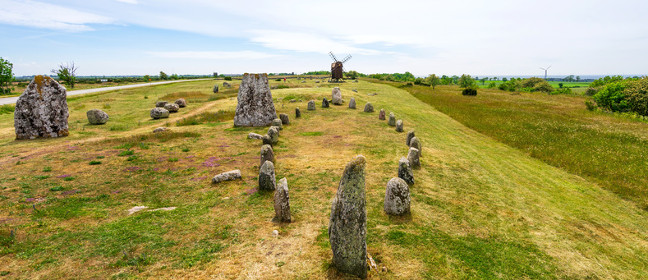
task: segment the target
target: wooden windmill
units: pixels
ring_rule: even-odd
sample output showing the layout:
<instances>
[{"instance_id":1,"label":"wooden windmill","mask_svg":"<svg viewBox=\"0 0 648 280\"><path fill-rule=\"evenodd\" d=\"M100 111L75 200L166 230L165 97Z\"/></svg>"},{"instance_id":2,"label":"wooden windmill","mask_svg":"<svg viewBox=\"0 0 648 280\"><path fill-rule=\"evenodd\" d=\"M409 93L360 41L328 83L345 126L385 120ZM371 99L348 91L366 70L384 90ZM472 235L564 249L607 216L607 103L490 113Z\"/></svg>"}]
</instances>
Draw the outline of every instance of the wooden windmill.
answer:
<instances>
[{"instance_id":1,"label":"wooden windmill","mask_svg":"<svg viewBox=\"0 0 648 280\"><path fill-rule=\"evenodd\" d=\"M340 81L343 77L343 71L344 73L343 63L344 63L351 59L352 55L347 55L342 61L338 60L332 52L329 52L330 57L335 61L331 64L331 79L335 81Z\"/></svg>"}]
</instances>

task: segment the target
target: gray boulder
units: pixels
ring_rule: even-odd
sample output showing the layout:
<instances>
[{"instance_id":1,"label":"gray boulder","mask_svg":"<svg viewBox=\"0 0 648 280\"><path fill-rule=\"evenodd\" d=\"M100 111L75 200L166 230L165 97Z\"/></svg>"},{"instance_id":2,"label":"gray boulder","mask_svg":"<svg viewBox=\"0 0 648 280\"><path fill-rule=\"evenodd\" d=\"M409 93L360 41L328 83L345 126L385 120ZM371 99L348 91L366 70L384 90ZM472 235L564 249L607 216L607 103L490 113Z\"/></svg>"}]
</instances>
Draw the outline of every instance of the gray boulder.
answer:
<instances>
[{"instance_id":1,"label":"gray boulder","mask_svg":"<svg viewBox=\"0 0 648 280\"><path fill-rule=\"evenodd\" d=\"M367 274L366 229L366 219L365 174L366 159L361 154L347 164L343 174L335 197L332 204L331 215L329 227L329 234L331 247L333 254L333 263L337 270L341 272L351 274L361 278L366 278Z\"/></svg>"},{"instance_id":2,"label":"gray boulder","mask_svg":"<svg viewBox=\"0 0 648 280\"><path fill-rule=\"evenodd\" d=\"M274 194L274 200L275 218L277 222L287 222L287 223L291 222L290 204L289 197L289 193L288 186L286 178L280 179L276 190Z\"/></svg>"},{"instance_id":3,"label":"gray boulder","mask_svg":"<svg viewBox=\"0 0 648 280\"><path fill-rule=\"evenodd\" d=\"M263 136L259 134L250 132L248 135L248 139L256 139L261 140Z\"/></svg>"},{"instance_id":4,"label":"gray boulder","mask_svg":"<svg viewBox=\"0 0 648 280\"><path fill-rule=\"evenodd\" d=\"M152 119L168 118L169 116L169 111L166 109L158 107L155 108L154 108L150 111L150 115Z\"/></svg>"},{"instance_id":5,"label":"gray boulder","mask_svg":"<svg viewBox=\"0 0 648 280\"><path fill-rule=\"evenodd\" d=\"M167 104L169 103L166 101L157 101L156 103L156 107L158 107L162 108Z\"/></svg>"},{"instance_id":6,"label":"gray boulder","mask_svg":"<svg viewBox=\"0 0 648 280\"><path fill-rule=\"evenodd\" d=\"M350 98L349 104L349 108L352 109L356 109L356 102L354 98Z\"/></svg>"},{"instance_id":7,"label":"gray boulder","mask_svg":"<svg viewBox=\"0 0 648 280\"><path fill-rule=\"evenodd\" d=\"M86 115L88 120L90 124L97 125L105 124L109 119L109 115L103 111L98 109L93 109L88 111L87 111Z\"/></svg>"},{"instance_id":8,"label":"gray boulder","mask_svg":"<svg viewBox=\"0 0 648 280\"><path fill-rule=\"evenodd\" d=\"M183 108L187 106L187 103L185 99L183 98L179 98L181 99L176 100L174 103L178 105L181 108Z\"/></svg>"},{"instance_id":9,"label":"gray boulder","mask_svg":"<svg viewBox=\"0 0 648 280\"><path fill-rule=\"evenodd\" d=\"M379 120L384 120L386 119L385 114L385 110L383 109L381 109L379 113Z\"/></svg>"},{"instance_id":10,"label":"gray boulder","mask_svg":"<svg viewBox=\"0 0 648 280\"><path fill-rule=\"evenodd\" d=\"M271 125L271 126L275 126L276 127L280 130L282 130L283 129L282 124L282 122L280 118L276 118L272 120Z\"/></svg>"},{"instance_id":11,"label":"gray boulder","mask_svg":"<svg viewBox=\"0 0 648 280\"><path fill-rule=\"evenodd\" d=\"M274 164L270 161L265 161L260 170L258 179L259 187L259 191L272 191L276 189L276 184L275 171Z\"/></svg>"},{"instance_id":12,"label":"gray boulder","mask_svg":"<svg viewBox=\"0 0 648 280\"><path fill-rule=\"evenodd\" d=\"M396 122L396 126L395 130L398 132L402 132L404 131L403 128L403 121L401 120L397 120Z\"/></svg>"},{"instance_id":13,"label":"gray boulder","mask_svg":"<svg viewBox=\"0 0 648 280\"><path fill-rule=\"evenodd\" d=\"M269 128L267 134L262 137L263 144L268 144L272 146L276 145L278 142L279 133L277 128L273 126Z\"/></svg>"},{"instance_id":14,"label":"gray boulder","mask_svg":"<svg viewBox=\"0 0 648 280\"><path fill-rule=\"evenodd\" d=\"M295 118L301 118L301 113L299 108L296 108L295 111Z\"/></svg>"},{"instance_id":15,"label":"gray boulder","mask_svg":"<svg viewBox=\"0 0 648 280\"><path fill-rule=\"evenodd\" d=\"M365 107L364 108L364 112L365 112L369 113L374 112L374 108L372 104L370 103L366 103Z\"/></svg>"},{"instance_id":16,"label":"gray boulder","mask_svg":"<svg viewBox=\"0 0 648 280\"><path fill-rule=\"evenodd\" d=\"M215 85L213 89L213 93L218 93L219 91L219 86L217 85Z\"/></svg>"},{"instance_id":17,"label":"gray boulder","mask_svg":"<svg viewBox=\"0 0 648 280\"><path fill-rule=\"evenodd\" d=\"M399 178L392 178L387 184L386 188L386 192L384 202L384 211L389 215L393 215L398 216L406 214L410 212L410 197L409 186L403 179Z\"/></svg>"},{"instance_id":18,"label":"gray boulder","mask_svg":"<svg viewBox=\"0 0 648 280\"><path fill-rule=\"evenodd\" d=\"M159 133L168 131L170 130L166 127L157 127L159 128L155 128L153 131L153 133Z\"/></svg>"},{"instance_id":19,"label":"gray boulder","mask_svg":"<svg viewBox=\"0 0 648 280\"><path fill-rule=\"evenodd\" d=\"M411 140L414 136L415 138L415 132L413 131L408 131L406 138L406 143L409 148L411 141Z\"/></svg>"},{"instance_id":20,"label":"gray boulder","mask_svg":"<svg viewBox=\"0 0 648 280\"><path fill-rule=\"evenodd\" d=\"M167 103L164 107L164 109L168 110L171 113L175 113L179 111L179 105L174 103Z\"/></svg>"},{"instance_id":21,"label":"gray boulder","mask_svg":"<svg viewBox=\"0 0 648 280\"><path fill-rule=\"evenodd\" d=\"M339 87L334 87L332 91L332 100L333 105L342 105L343 103L341 91Z\"/></svg>"},{"instance_id":22,"label":"gray boulder","mask_svg":"<svg viewBox=\"0 0 648 280\"><path fill-rule=\"evenodd\" d=\"M414 179L413 172L410 166L408 159L404 157L403 157L399 160L398 177L402 179L409 184L414 184Z\"/></svg>"},{"instance_id":23,"label":"gray boulder","mask_svg":"<svg viewBox=\"0 0 648 280\"><path fill-rule=\"evenodd\" d=\"M315 103L315 102L316 101L312 100L308 102L308 105L307 110L311 111L316 110Z\"/></svg>"},{"instance_id":24,"label":"gray boulder","mask_svg":"<svg viewBox=\"0 0 648 280\"><path fill-rule=\"evenodd\" d=\"M50 77L38 75L30 83L18 99L15 106L14 119L14 127L17 140L26 139L63 137L69 135L68 124L68 120L69 114L66 97L66 89Z\"/></svg>"},{"instance_id":25,"label":"gray boulder","mask_svg":"<svg viewBox=\"0 0 648 280\"><path fill-rule=\"evenodd\" d=\"M423 156L422 155L422 147L421 143L417 137L415 135L410 141L410 145L408 146L418 149L419 153L419 157Z\"/></svg>"},{"instance_id":26,"label":"gray boulder","mask_svg":"<svg viewBox=\"0 0 648 280\"><path fill-rule=\"evenodd\" d=\"M264 166L262 165L266 162L264 161L271 161L274 165L275 161L275 158L273 150L271 145L265 144L263 146L262 144L260 155L260 163L259 167Z\"/></svg>"},{"instance_id":27,"label":"gray boulder","mask_svg":"<svg viewBox=\"0 0 648 280\"><path fill-rule=\"evenodd\" d=\"M323 98L322 103L322 108L329 108L329 101L325 98Z\"/></svg>"},{"instance_id":28,"label":"gray boulder","mask_svg":"<svg viewBox=\"0 0 648 280\"><path fill-rule=\"evenodd\" d=\"M395 116L393 113L394 112L390 112L389 116L388 125L390 126L394 126L396 125L396 121Z\"/></svg>"},{"instance_id":29,"label":"gray boulder","mask_svg":"<svg viewBox=\"0 0 648 280\"><path fill-rule=\"evenodd\" d=\"M223 82L223 87L227 88L231 88L231 84L227 82Z\"/></svg>"},{"instance_id":30,"label":"gray boulder","mask_svg":"<svg viewBox=\"0 0 648 280\"><path fill-rule=\"evenodd\" d=\"M234 126L267 126L277 117L268 82L267 74L251 74L245 73L240 85L237 99L238 101L234 119Z\"/></svg>"},{"instance_id":31,"label":"gray boulder","mask_svg":"<svg viewBox=\"0 0 648 280\"><path fill-rule=\"evenodd\" d=\"M226 172L217 175L212 179L212 183L219 183L221 182L234 180L242 178L240 170L234 170Z\"/></svg>"},{"instance_id":32,"label":"gray boulder","mask_svg":"<svg viewBox=\"0 0 648 280\"><path fill-rule=\"evenodd\" d=\"M282 113L281 115L280 113L280 118L282 125L288 125L290 123L289 118L287 114Z\"/></svg>"},{"instance_id":33,"label":"gray boulder","mask_svg":"<svg viewBox=\"0 0 648 280\"><path fill-rule=\"evenodd\" d=\"M421 165L420 164L420 157L419 159L420 152L419 150L413 147L410 147L409 149L407 158L411 168L416 169L420 169Z\"/></svg>"}]
</instances>

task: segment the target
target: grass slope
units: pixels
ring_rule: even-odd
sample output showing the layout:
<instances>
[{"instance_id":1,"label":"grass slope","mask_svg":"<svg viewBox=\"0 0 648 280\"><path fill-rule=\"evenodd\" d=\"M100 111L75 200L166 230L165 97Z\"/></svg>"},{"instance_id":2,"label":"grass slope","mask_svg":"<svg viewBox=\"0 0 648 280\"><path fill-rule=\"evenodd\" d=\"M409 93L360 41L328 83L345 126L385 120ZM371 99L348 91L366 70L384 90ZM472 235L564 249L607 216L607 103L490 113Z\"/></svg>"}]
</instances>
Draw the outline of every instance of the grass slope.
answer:
<instances>
[{"instance_id":1,"label":"grass slope","mask_svg":"<svg viewBox=\"0 0 648 280\"><path fill-rule=\"evenodd\" d=\"M264 133L266 128L234 128L227 114L213 118L198 118L187 125L175 126L175 122L201 113L233 111L236 101L229 98L193 103L172 120L148 121L148 109L157 97L180 92L208 92L212 82L195 82L71 99L71 136L67 138L13 142L8 115L0 115L0 189L0 270L9 278L279 278L324 279L338 276L330 266L331 253L327 233L330 204L346 162L359 153L367 157L368 251L387 272L372 272L369 278L440 278L447 279L478 278L532 279L587 278L639 279L648 277L648 223L645 212L597 185L539 161L468 128L397 88L364 82L341 84L344 99L355 97L360 109L368 101L404 120L406 129L415 129L423 145L422 169L415 171L416 184L412 188L412 216L400 218L387 217L382 209L386 181L397 175L398 159L406 154L405 136L378 119L377 112L370 114L344 106L305 111L307 100L330 97L332 85L310 83L298 84L313 88L292 88L273 91L277 112L290 114L292 122L281 131L280 142L275 148L277 178L288 177L294 223L282 225L273 224L272 194L256 192L260 141L245 139L248 132ZM85 127L83 113L111 97L114 110L106 127ZM241 168L244 180L212 186L209 179L216 173ZM177 207L174 211L144 211L128 216L127 209L141 205L152 208ZM151 135L151 128L169 123L171 133ZM302 108L302 119L293 119L295 106ZM111 125L128 125L128 130L109 130ZM276 228L280 233L277 238L271 234ZM293 98L303 102L290 103Z\"/></svg>"}]
</instances>

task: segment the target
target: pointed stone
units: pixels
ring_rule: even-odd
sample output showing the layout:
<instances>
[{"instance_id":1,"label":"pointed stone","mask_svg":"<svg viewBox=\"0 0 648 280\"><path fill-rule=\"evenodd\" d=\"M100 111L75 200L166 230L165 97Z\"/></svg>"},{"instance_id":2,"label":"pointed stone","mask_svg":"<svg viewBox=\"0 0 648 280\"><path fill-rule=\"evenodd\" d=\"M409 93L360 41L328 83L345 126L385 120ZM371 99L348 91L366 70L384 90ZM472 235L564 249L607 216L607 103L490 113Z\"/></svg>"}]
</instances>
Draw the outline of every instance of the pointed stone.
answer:
<instances>
[{"instance_id":1,"label":"pointed stone","mask_svg":"<svg viewBox=\"0 0 648 280\"><path fill-rule=\"evenodd\" d=\"M414 179L413 172L410 166L408 159L404 157L403 157L399 160L398 177L402 179L409 184L414 184Z\"/></svg>"},{"instance_id":2,"label":"pointed stone","mask_svg":"<svg viewBox=\"0 0 648 280\"><path fill-rule=\"evenodd\" d=\"M384 120L386 119L385 114L385 110L383 109L381 109L379 113L379 120Z\"/></svg>"},{"instance_id":3,"label":"pointed stone","mask_svg":"<svg viewBox=\"0 0 648 280\"><path fill-rule=\"evenodd\" d=\"M277 117L270 90L268 83L268 79L266 74L251 74L245 73L242 79L237 98L238 101L234 119L234 126L267 126Z\"/></svg>"},{"instance_id":4,"label":"pointed stone","mask_svg":"<svg viewBox=\"0 0 648 280\"><path fill-rule=\"evenodd\" d=\"M286 177L279 180L274 196L274 200L275 218L277 222L286 223L291 222L291 218L289 196L289 191Z\"/></svg>"},{"instance_id":5,"label":"pointed stone","mask_svg":"<svg viewBox=\"0 0 648 280\"><path fill-rule=\"evenodd\" d=\"M349 104L349 108L352 109L356 109L356 103L355 98L350 98Z\"/></svg>"},{"instance_id":6,"label":"pointed stone","mask_svg":"<svg viewBox=\"0 0 648 280\"><path fill-rule=\"evenodd\" d=\"M259 191L271 191L276 189L276 184L275 171L274 164L270 161L265 161L260 170L258 179L259 185Z\"/></svg>"},{"instance_id":7,"label":"pointed stone","mask_svg":"<svg viewBox=\"0 0 648 280\"><path fill-rule=\"evenodd\" d=\"M301 118L301 112L299 108L296 108L295 111L295 118Z\"/></svg>"},{"instance_id":8,"label":"pointed stone","mask_svg":"<svg viewBox=\"0 0 648 280\"><path fill-rule=\"evenodd\" d=\"M403 179L399 178L392 178L387 184L385 197L384 202L384 210L388 215L392 215L397 216L408 214L410 211L410 204L411 200L410 196L409 187L407 183Z\"/></svg>"},{"instance_id":9,"label":"pointed stone","mask_svg":"<svg viewBox=\"0 0 648 280\"><path fill-rule=\"evenodd\" d=\"M410 147L407 158L411 168L416 169L420 169L421 165L420 164L420 157L419 159L420 152L419 150L413 147Z\"/></svg>"},{"instance_id":10,"label":"pointed stone","mask_svg":"<svg viewBox=\"0 0 648 280\"><path fill-rule=\"evenodd\" d=\"M408 131L406 138L406 144L409 148L411 141L411 139L416 136L414 131Z\"/></svg>"},{"instance_id":11,"label":"pointed stone","mask_svg":"<svg viewBox=\"0 0 648 280\"><path fill-rule=\"evenodd\" d=\"M67 96L66 89L50 77L37 75L30 83L18 99L16 103L14 115L14 127L17 140L27 139L64 137L69 135L68 126L68 120L69 114L66 96Z\"/></svg>"},{"instance_id":12,"label":"pointed stone","mask_svg":"<svg viewBox=\"0 0 648 280\"><path fill-rule=\"evenodd\" d=\"M274 165L275 161L275 158L272 146L271 146L267 144L263 144L265 145L262 145L260 155L260 163L259 167L264 166L262 165L266 162L264 161L271 161Z\"/></svg>"},{"instance_id":13,"label":"pointed stone","mask_svg":"<svg viewBox=\"0 0 648 280\"><path fill-rule=\"evenodd\" d=\"M419 157L422 157L422 147L420 142L418 138L415 135L410 141L410 145L408 146L416 148L419 152Z\"/></svg>"}]
</instances>

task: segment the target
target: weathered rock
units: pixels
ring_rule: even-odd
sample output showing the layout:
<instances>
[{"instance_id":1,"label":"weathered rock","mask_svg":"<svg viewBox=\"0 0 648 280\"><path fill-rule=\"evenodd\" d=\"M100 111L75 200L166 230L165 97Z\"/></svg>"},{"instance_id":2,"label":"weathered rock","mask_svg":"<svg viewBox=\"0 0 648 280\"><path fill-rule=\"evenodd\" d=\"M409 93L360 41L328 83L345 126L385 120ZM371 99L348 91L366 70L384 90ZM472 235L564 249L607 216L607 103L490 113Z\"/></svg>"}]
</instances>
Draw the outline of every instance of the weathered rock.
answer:
<instances>
[{"instance_id":1,"label":"weathered rock","mask_svg":"<svg viewBox=\"0 0 648 280\"><path fill-rule=\"evenodd\" d=\"M50 77L38 75L31 82L20 96L16 103L14 115L14 126L17 140L26 139L63 137L69 135L68 126L68 119L69 115L66 97L66 89Z\"/></svg>"},{"instance_id":2,"label":"weathered rock","mask_svg":"<svg viewBox=\"0 0 648 280\"><path fill-rule=\"evenodd\" d=\"M179 105L174 103L167 103L164 107L164 109L168 110L171 113L175 113L179 111Z\"/></svg>"},{"instance_id":3,"label":"weathered rock","mask_svg":"<svg viewBox=\"0 0 648 280\"><path fill-rule=\"evenodd\" d=\"M332 101L333 105L342 105L343 103L340 87L334 87L332 91Z\"/></svg>"},{"instance_id":4,"label":"weathered rock","mask_svg":"<svg viewBox=\"0 0 648 280\"><path fill-rule=\"evenodd\" d=\"M386 119L385 114L385 110L383 109L381 109L379 113L379 120L384 120Z\"/></svg>"},{"instance_id":5,"label":"weathered rock","mask_svg":"<svg viewBox=\"0 0 648 280\"><path fill-rule=\"evenodd\" d=\"M333 252L333 262L338 271L354 275L365 279L367 275L366 230L366 208L365 185L365 171L366 159L360 155L347 164L342 177L335 197L333 201L332 206L329 228L329 233L331 248Z\"/></svg>"},{"instance_id":6,"label":"weathered rock","mask_svg":"<svg viewBox=\"0 0 648 280\"><path fill-rule=\"evenodd\" d=\"M227 82L223 82L223 87L230 88L231 86L231 84Z\"/></svg>"},{"instance_id":7,"label":"weathered rock","mask_svg":"<svg viewBox=\"0 0 648 280\"><path fill-rule=\"evenodd\" d=\"M178 105L181 108L183 108L187 106L187 103L185 99L183 98L179 98L181 99L177 99L174 103Z\"/></svg>"},{"instance_id":8,"label":"weathered rock","mask_svg":"<svg viewBox=\"0 0 648 280\"><path fill-rule=\"evenodd\" d=\"M155 129L154 128L153 133L159 133L171 130L166 127L159 127Z\"/></svg>"},{"instance_id":9,"label":"weathered rock","mask_svg":"<svg viewBox=\"0 0 648 280\"><path fill-rule=\"evenodd\" d=\"M396 122L396 126L395 130L398 132L402 132L404 131L403 128L403 121L401 120L397 120Z\"/></svg>"},{"instance_id":10,"label":"weathered rock","mask_svg":"<svg viewBox=\"0 0 648 280\"><path fill-rule=\"evenodd\" d=\"M168 110L164 108L156 107L151 110L150 113L151 118L156 119L164 118L168 118L169 116L169 112Z\"/></svg>"},{"instance_id":11,"label":"weathered rock","mask_svg":"<svg viewBox=\"0 0 648 280\"><path fill-rule=\"evenodd\" d=\"M280 119L282 124L284 125L288 125L290 123L289 118L287 114L282 113L281 115L280 113Z\"/></svg>"},{"instance_id":12,"label":"weathered rock","mask_svg":"<svg viewBox=\"0 0 648 280\"><path fill-rule=\"evenodd\" d=\"M413 147L419 150L419 157L422 157L422 147L421 143L417 137L415 135L410 141L410 147Z\"/></svg>"},{"instance_id":13,"label":"weathered rock","mask_svg":"<svg viewBox=\"0 0 648 280\"><path fill-rule=\"evenodd\" d=\"M97 125L105 124L109 119L109 115L103 111L98 109L93 109L88 111L87 111L86 115L88 120L90 124Z\"/></svg>"},{"instance_id":14,"label":"weathered rock","mask_svg":"<svg viewBox=\"0 0 648 280\"><path fill-rule=\"evenodd\" d=\"M231 171L225 172L217 175L213 177L212 182L213 183L219 183L225 181L229 181L233 180L240 179L242 178L240 170L233 170Z\"/></svg>"},{"instance_id":15,"label":"weathered rock","mask_svg":"<svg viewBox=\"0 0 648 280\"><path fill-rule=\"evenodd\" d=\"M259 186L259 190L264 191L271 191L276 189L276 184L275 171L274 164L270 161L265 161L260 170L258 180Z\"/></svg>"},{"instance_id":16,"label":"weathered rock","mask_svg":"<svg viewBox=\"0 0 648 280\"><path fill-rule=\"evenodd\" d=\"M387 184L385 197L384 202L384 211L389 215L394 215L398 216L406 214L410 212L410 197L409 186L403 179L399 178L392 178Z\"/></svg>"},{"instance_id":17,"label":"weathered rock","mask_svg":"<svg viewBox=\"0 0 648 280\"><path fill-rule=\"evenodd\" d=\"M349 108L352 109L356 109L356 102L354 98L350 98L349 104Z\"/></svg>"},{"instance_id":18,"label":"weathered rock","mask_svg":"<svg viewBox=\"0 0 648 280\"><path fill-rule=\"evenodd\" d=\"M256 139L261 140L263 136L264 135L262 135L255 133L250 132L248 135L248 139Z\"/></svg>"},{"instance_id":19,"label":"weathered rock","mask_svg":"<svg viewBox=\"0 0 648 280\"><path fill-rule=\"evenodd\" d=\"M352 89L352 91L357 93L359 91L356 89Z\"/></svg>"},{"instance_id":20,"label":"weathered rock","mask_svg":"<svg viewBox=\"0 0 648 280\"><path fill-rule=\"evenodd\" d=\"M235 114L234 121L234 126L267 126L277 117L270 90L268 83L268 79L266 74L250 74L246 73L243 77L239 90L237 98L238 102Z\"/></svg>"},{"instance_id":21,"label":"weathered rock","mask_svg":"<svg viewBox=\"0 0 648 280\"><path fill-rule=\"evenodd\" d=\"M166 101L157 101L156 103L156 107L158 107L162 108L167 104L169 103Z\"/></svg>"},{"instance_id":22,"label":"weathered rock","mask_svg":"<svg viewBox=\"0 0 648 280\"><path fill-rule=\"evenodd\" d=\"M275 125L271 126L270 127L268 131L272 130L274 129L277 135L277 136L281 136L280 135L281 128L277 126L273 126Z\"/></svg>"},{"instance_id":23,"label":"weathered rock","mask_svg":"<svg viewBox=\"0 0 648 280\"><path fill-rule=\"evenodd\" d=\"M217 85L215 85L213 89L213 93L218 93L219 91L219 86Z\"/></svg>"},{"instance_id":24,"label":"weathered rock","mask_svg":"<svg viewBox=\"0 0 648 280\"><path fill-rule=\"evenodd\" d=\"M278 142L279 133L275 126L269 128L267 134L262 137L263 144L268 144L273 146L277 144Z\"/></svg>"},{"instance_id":25,"label":"weathered rock","mask_svg":"<svg viewBox=\"0 0 648 280\"><path fill-rule=\"evenodd\" d=\"M365 107L364 108L364 112L365 112L369 113L374 112L374 108L372 104L370 103L366 103Z\"/></svg>"},{"instance_id":26,"label":"weathered rock","mask_svg":"<svg viewBox=\"0 0 648 280\"><path fill-rule=\"evenodd\" d=\"M280 130L282 130L283 129L282 124L282 122L280 118L276 118L272 120L271 125L271 126L275 126Z\"/></svg>"},{"instance_id":27,"label":"weathered rock","mask_svg":"<svg viewBox=\"0 0 648 280\"><path fill-rule=\"evenodd\" d=\"M275 161L275 158L273 150L271 145L265 144L263 146L262 144L260 155L260 163L259 167L264 166L262 165L266 162L264 161L271 161L274 165Z\"/></svg>"},{"instance_id":28,"label":"weathered rock","mask_svg":"<svg viewBox=\"0 0 648 280\"><path fill-rule=\"evenodd\" d=\"M408 131L406 138L406 143L409 148L411 141L411 140L414 136L415 138L415 132L413 131Z\"/></svg>"},{"instance_id":29,"label":"weathered rock","mask_svg":"<svg viewBox=\"0 0 648 280\"><path fill-rule=\"evenodd\" d=\"M312 100L308 102L308 105L307 110L312 111L316 109L315 104L315 102L316 101Z\"/></svg>"},{"instance_id":30,"label":"weathered rock","mask_svg":"<svg viewBox=\"0 0 648 280\"><path fill-rule=\"evenodd\" d=\"M295 117L297 118L301 118L301 112L299 108L296 108L295 111Z\"/></svg>"},{"instance_id":31,"label":"weathered rock","mask_svg":"<svg viewBox=\"0 0 648 280\"><path fill-rule=\"evenodd\" d=\"M323 98L322 103L322 108L329 108L329 101L325 98Z\"/></svg>"},{"instance_id":32,"label":"weathered rock","mask_svg":"<svg viewBox=\"0 0 648 280\"><path fill-rule=\"evenodd\" d=\"M395 116L393 113L394 112L390 112L389 116L388 125L390 126L394 126L396 125L396 121Z\"/></svg>"},{"instance_id":33,"label":"weathered rock","mask_svg":"<svg viewBox=\"0 0 648 280\"><path fill-rule=\"evenodd\" d=\"M403 157L399 160L398 177L402 179L409 184L414 184L414 179L413 172L410 166L408 159L404 157Z\"/></svg>"},{"instance_id":34,"label":"weathered rock","mask_svg":"<svg viewBox=\"0 0 648 280\"><path fill-rule=\"evenodd\" d=\"M413 147L410 147L407 158L411 168L416 169L420 169L421 165L420 164L420 157L419 159L420 152L419 150Z\"/></svg>"},{"instance_id":35,"label":"weathered rock","mask_svg":"<svg viewBox=\"0 0 648 280\"><path fill-rule=\"evenodd\" d=\"M276 190L274 194L274 201L275 217L276 221L281 222L291 222L291 218L289 197L289 193L288 186L286 178L280 179Z\"/></svg>"}]
</instances>

